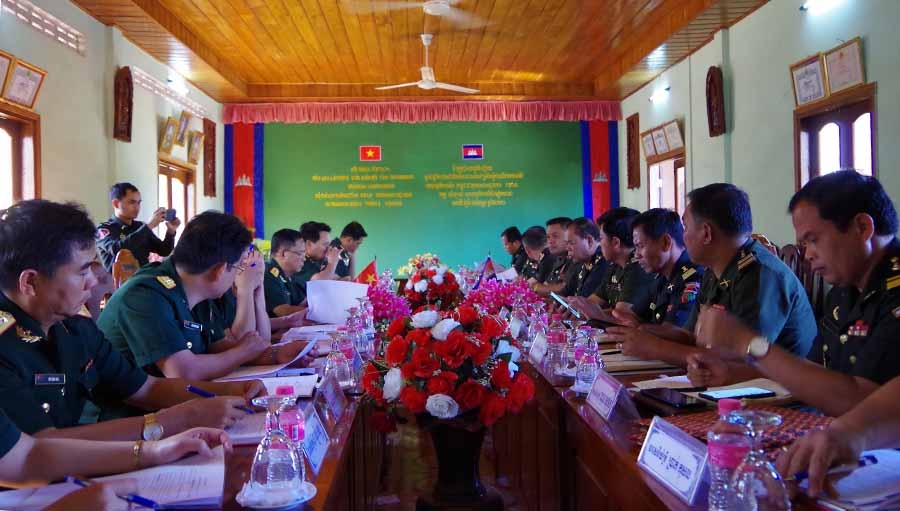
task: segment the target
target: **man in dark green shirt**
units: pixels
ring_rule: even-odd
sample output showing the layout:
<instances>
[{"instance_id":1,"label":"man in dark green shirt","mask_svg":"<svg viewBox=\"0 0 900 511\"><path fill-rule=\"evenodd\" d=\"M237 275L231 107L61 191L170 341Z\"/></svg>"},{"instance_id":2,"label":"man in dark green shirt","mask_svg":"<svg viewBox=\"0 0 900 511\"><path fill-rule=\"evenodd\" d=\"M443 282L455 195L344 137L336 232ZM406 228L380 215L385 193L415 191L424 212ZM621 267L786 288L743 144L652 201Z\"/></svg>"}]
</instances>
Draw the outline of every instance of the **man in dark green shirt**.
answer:
<instances>
[{"instance_id":1,"label":"man in dark green shirt","mask_svg":"<svg viewBox=\"0 0 900 511\"><path fill-rule=\"evenodd\" d=\"M335 273L341 280L352 280L356 274L356 253L359 248L368 234L360 223L356 221L352 221L345 226L342 231L339 238L332 240L331 245L337 248L341 249L340 259L335 269Z\"/></svg>"},{"instance_id":2,"label":"man in dark green shirt","mask_svg":"<svg viewBox=\"0 0 900 511\"><path fill-rule=\"evenodd\" d=\"M284 316L306 309L304 305L305 295L298 286L293 285L292 276L302 268L306 260L305 243L299 231L292 229L282 229L275 232L271 240L270 260L267 264L264 279L264 287L267 313L273 318Z\"/></svg>"},{"instance_id":3,"label":"man in dark green shirt","mask_svg":"<svg viewBox=\"0 0 900 511\"><path fill-rule=\"evenodd\" d=\"M160 376L211 380L225 375L244 364L275 364L292 361L302 347L298 342L283 346L274 346L259 334L254 324L225 341L215 342L203 318L196 318L191 309L203 301L218 299L233 287L238 273L249 272L248 294L258 293L262 303L262 261L257 251L250 249L251 234L235 216L209 211L197 216L188 223L172 256L162 263L145 267L127 281L112 297L98 320L98 325L117 348L149 373ZM256 318L255 309L259 305L265 318L264 303L258 304L255 298L247 301L248 317Z\"/></svg>"},{"instance_id":4,"label":"man in dark green shirt","mask_svg":"<svg viewBox=\"0 0 900 511\"><path fill-rule=\"evenodd\" d=\"M246 404L244 397L197 400L184 389L190 383L217 394L252 397L265 390L260 382L206 383L180 379L166 380L149 376L115 350L90 319L77 314L96 282L90 267L96 252L93 223L80 206L37 200L19 202L0 216L0 341L0 406L21 431L39 436L93 439L153 439L198 425L223 426L232 424L245 413L236 408ZM148 416L77 426L87 401L103 406L124 403L145 410L169 408Z\"/></svg>"},{"instance_id":5,"label":"man in dark green shirt","mask_svg":"<svg viewBox=\"0 0 900 511\"><path fill-rule=\"evenodd\" d=\"M504 230L501 234L501 241L505 250L511 257L510 267L515 269L517 274L521 275L528 258L522 242L522 234L518 227L512 226Z\"/></svg>"},{"instance_id":6,"label":"man in dark green shirt","mask_svg":"<svg viewBox=\"0 0 900 511\"><path fill-rule=\"evenodd\" d=\"M336 271L340 259L341 249L330 245L330 236L331 228L327 224L315 221L310 221L301 225L300 233L305 245L306 260L301 269L292 275L292 281L306 297L306 283L312 280L339 280Z\"/></svg>"},{"instance_id":7,"label":"man in dark green shirt","mask_svg":"<svg viewBox=\"0 0 900 511\"><path fill-rule=\"evenodd\" d=\"M571 259L568 252L567 232L571 219L567 217L556 217L546 221L547 247L554 259L554 264L549 273L544 280L532 284L532 288L538 295L546 297L551 291L562 295L568 281L581 269Z\"/></svg>"},{"instance_id":8,"label":"man in dark green shirt","mask_svg":"<svg viewBox=\"0 0 900 511\"><path fill-rule=\"evenodd\" d=\"M114 184L110 190L110 198L115 214L107 221L99 225L96 232L98 256L106 270L111 273L115 257L122 248L130 250L141 266L149 263L149 253L154 252L161 256L168 256L173 250L176 231L182 222L176 218L170 221L165 220L166 209L160 208L156 209L146 224L137 220L142 202L141 194L132 183L123 182ZM164 239L160 240L153 231L158 225L165 221L167 231Z\"/></svg>"},{"instance_id":9,"label":"man in dark green shirt","mask_svg":"<svg viewBox=\"0 0 900 511\"><path fill-rule=\"evenodd\" d=\"M545 229L541 226L532 226L523 233L522 240L523 246L528 256L528 260L524 266L521 276L532 284L545 281L547 279L554 267L556 259L547 247L547 237Z\"/></svg>"},{"instance_id":10,"label":"man in dark green shirt","mask_svg":"<svg viewBox=\"0 0 900 511\"><path fill-rule=\"evenodd\" d=\"M789 208L798 239L804 245L805 257L813 271L820 273L824 280L834 285L828 296L824 315L820 320L818 336L806 361L776 344L769 347L766 329L739 321L719 310L705 309L698 324L699 342L710 345L728 359L749 357L764 375L781 383L796 397L830 415L842 415L888 381L900 375L900 246L895 234L900 226L895 208L881 184L874 178L851 171L841 171L812 179L792 198Z\"/></svg>"},{"instance_id":11,"label":"man in dark green shirt","mask_svg":"<svg viewBox=\"0 0 900 511\"><path fill-rule=\"evenodd\" d=\"M603 256L600 244L600 231L598 227L591 219L580 217L570 223L567 230L567 240L569 253L574 263L579 264L579 269L567 283L561 296L572 297L576 296L585 297L594 294L601 284L611 264Z\"/></svg>"}]
</instances>

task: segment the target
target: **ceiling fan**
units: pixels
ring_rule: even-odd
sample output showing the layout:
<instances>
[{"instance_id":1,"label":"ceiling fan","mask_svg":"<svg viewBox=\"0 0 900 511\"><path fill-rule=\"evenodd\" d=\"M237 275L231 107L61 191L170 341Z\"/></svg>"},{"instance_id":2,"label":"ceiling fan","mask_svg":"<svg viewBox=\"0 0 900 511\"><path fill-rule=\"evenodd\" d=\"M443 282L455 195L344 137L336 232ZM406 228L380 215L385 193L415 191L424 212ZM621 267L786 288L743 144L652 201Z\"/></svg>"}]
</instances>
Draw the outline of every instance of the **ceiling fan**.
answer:
<instances>
[{"instance_id":1,"label":"ceiling fan","mask_svg":"<svg viewBox=\"0 0 900 511\"><path fill-rule=\"evenodd\" d=\"M407 83L386 86L376 87L376 90L385 90L416 86L424 90L441 89L470 94L478 93L479 90L441 82L436 81L434 71L429 65L428 56L428 49L431 44L433 38L433 34L421 34L421 39L424 46L425 54L425 62L424 66L420 68L421 73L421 77L420 81Z\"/></svg>"},{"instance_id":2,"label":"ceiling fan","mask_svg":"<svg viewBox=\"0 0 900 511\"><path fill-rule=\"evenodd\" d=\"M455 6L462 0L432 0L408 2L404 1L384 1L384 0L365 2L358 0L344 0L349 11L356 14L408 9L421 7L426 14L447 19L451 22L461 27L470 29L484 27L489 22Z\"/></svg>"}]
</instances>

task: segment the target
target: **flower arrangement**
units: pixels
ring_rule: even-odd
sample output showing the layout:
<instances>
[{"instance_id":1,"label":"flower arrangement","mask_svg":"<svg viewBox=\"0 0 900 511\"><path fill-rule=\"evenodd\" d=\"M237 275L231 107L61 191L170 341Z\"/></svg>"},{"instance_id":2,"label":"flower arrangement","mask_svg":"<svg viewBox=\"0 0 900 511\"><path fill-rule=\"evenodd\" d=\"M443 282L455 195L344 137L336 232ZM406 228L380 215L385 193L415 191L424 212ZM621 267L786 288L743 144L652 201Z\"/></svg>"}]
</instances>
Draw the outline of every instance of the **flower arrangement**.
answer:
<instances>
[{"instance_id":1,"label":"flower arrangement","mask_svg":"<svg viewBox=\"0 0 900 511\"><path fill-rule=\"evenodd\" d=\"M462 298L459 284L453 272L443 265L422 268L413 273L407 281L405 288L405 296L414 312L424 306L436 306L441 310L447 311L457 306Z\"/></svg>"},{"instance_id":2,"label":"flower arrangement","mask_svg":"<svg viewBox=\"0 0 900 511\"><path fill-rule=\"evenodd\" d=\"M383 280L379 280L370 284L367 291L367 295L373 306L374 314L374 320L376 327L382 326L386 328L389 323L398 318L410 315L411 311L407 300L402 296L397 295L390 286L384 284Z\"/></svg>"},{"instance_id":3,"label":"flower arrangement","mask_svg":"<svg viewBox=\"0 0 900 511\"><path fill-rule=\"evenodd\" d=\"M493 279L481 283L478 289L470 291L462 305L476 306L481 310L489 314L498 314L502 308L512 309L516 301L520 301L528 313L543 304L543 299L531 290L526 281L519 279L511 281L504 281Z\"/></svg>"},{"instance_id":4,"label":"flower arrangement","mask_svg":"<svg viewBox=\"0 0 900 511\"><path fill-rule=\"evenodd\" d=\"M400 406L415 414L428 414L435 419L461 421L470 425L490 426L509 412L517 414L534 395L534 383L528 376L518 371L519 349L509 336L506 322L494 316L482 315L473 307L464 306L447 313L429 310L394 320L387 330L389 340L383 357L369 362L365 368L361 383L366 394L381 409L372 416L373 425L383 431L391 431L395 426Z\"/></svg>"},{"instance_id":5,"label":"flower arrangement","mask_svg":"<svg viewBox=\"0 0 900 511\"><path fill-rule=\"evenodd\" d=\"M409 259L407 264L398 268L398 276L409 276L422 269L427 268L440 266L440 260L437 255L430 253L423 254L419 254Z\"/></svg>"}]
</instances>

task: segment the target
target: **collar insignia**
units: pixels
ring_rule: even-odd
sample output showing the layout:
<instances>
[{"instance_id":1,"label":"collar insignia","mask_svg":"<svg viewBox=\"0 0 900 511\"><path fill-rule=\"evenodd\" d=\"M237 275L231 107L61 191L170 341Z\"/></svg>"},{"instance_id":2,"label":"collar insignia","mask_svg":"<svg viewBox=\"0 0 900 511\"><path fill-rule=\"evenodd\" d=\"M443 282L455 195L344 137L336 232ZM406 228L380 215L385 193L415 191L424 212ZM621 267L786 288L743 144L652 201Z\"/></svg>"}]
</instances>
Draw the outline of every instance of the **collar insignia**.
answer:
<instances>
[{"instance_id":1,"label":"collar insignia","mask_svg":"<svg viewBox=\"0 0 900 511\"><path fill-rule=\"evenodd\" d=\"M166 288L170 290L176 287L176 283L170 276L161 275L156 278L158 282Z\"/></svg>"}]
</instances>

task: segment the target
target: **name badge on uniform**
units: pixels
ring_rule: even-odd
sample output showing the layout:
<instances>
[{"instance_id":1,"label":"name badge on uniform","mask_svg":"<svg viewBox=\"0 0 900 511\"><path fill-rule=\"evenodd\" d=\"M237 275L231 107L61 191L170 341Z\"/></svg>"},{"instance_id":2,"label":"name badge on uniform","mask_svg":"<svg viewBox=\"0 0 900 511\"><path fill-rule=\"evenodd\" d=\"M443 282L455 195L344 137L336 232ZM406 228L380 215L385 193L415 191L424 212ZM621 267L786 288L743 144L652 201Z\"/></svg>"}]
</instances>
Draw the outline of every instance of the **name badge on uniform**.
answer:
<instances>
[{"instance_id":1,"label":"name badge on uniform","mask_svg":"<svg viewBox=\"0 0 900 511\"><path fill-rule=\"evenodd\" d=\"M60 385L64 385L66 382L66 375L63 373L48 373L44 374L40 373L34 375L34 384L37 386Z\"/></svg>"},{"instance_id":2,"label":"name badge on uniform","mask_svg":"<svg viewBox=\"0 0 900 511\"><path fill-rule=\"evenodd\" d=\"M185 320L184 320L183 324L185 329L186 329L199 332L203 330L202 324Z\"/></svg>"}]
</instances>

